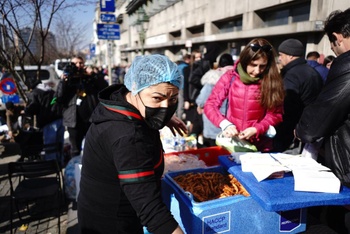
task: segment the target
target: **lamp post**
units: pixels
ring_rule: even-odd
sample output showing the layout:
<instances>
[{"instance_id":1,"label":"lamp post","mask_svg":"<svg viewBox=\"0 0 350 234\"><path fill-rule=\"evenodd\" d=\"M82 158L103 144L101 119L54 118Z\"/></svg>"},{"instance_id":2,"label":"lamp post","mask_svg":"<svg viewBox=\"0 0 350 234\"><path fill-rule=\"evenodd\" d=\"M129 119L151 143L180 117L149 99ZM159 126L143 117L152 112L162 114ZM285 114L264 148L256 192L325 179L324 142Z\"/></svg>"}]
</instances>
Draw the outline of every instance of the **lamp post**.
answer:
<instances>
[{"instance_id":1,"label":"lamp post","mask_svg":"<svg viewBox=\"0 0 350 234\"><path fill-rule=\"evenodd\" d=\"M139 35L140 42L141 46L141 52L143 56L144 54L144 45L146 37L146 33L148 29L149 23L149 16L148 16L143 8L139 8L139 9L137 12L137 17L136 28Z\"/></svg>"}]
</instances>

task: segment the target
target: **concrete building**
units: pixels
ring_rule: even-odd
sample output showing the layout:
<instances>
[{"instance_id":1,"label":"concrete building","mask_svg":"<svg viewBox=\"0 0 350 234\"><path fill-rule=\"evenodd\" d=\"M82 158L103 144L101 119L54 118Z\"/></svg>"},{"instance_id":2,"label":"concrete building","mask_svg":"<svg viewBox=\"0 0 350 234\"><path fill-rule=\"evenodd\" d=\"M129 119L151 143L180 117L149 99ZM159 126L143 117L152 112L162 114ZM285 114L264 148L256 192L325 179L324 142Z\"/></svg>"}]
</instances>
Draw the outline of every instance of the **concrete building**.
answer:
<instances>
[{"instance_id":1,"label":"concrete building","mask_svg":"<svg viewBox=\"0 0 350 234\"><path fill-rule=\"evenodd\" d=\"M20 33L21 40L16 36L15 35L14 41L15 45L21 50L25 51L29 50L34 57L39 58L42 52L42 37L40 34L40 30L38 29L33 29L29 27L25 27L25 28L20 29L19 33ZM53 58L57 57L57 51L56 40L55 36L52 32L48 31L47 34L45 41L45 59L44 64L48 64L53 62ZM30 65L31 59L29 57L29 61L27 61ZM26 44L28 48L25 47L24 43ZM46 31L43 32L46 33Z\"/></svg>"},{"instance_id":2,"label":"concrete building","mask_svg":"<svg viewBox=\"0 0 350 234\"><path fill-rule=\"evenodd\" d=\"M344 10L350 7L350 1L346 0L337 1L333 0L272 0L266 1L254 0L153 0L116 0L116 22L120 24L120 40L110 41L96 41L96 44L101 44L101 50L95 52L102 57L107 54L108 44L112 44L112 56L113 64L129 64L135 56L143 53L148 54L158 53L165 54L175 61L183 54L195 50L202 50L207 42L218 41L224 52L228 52L237 57L241 50L251 38L263 37L270 41L276 49L283 40L290 38L296 38L303 42L306 47L306 52L316 50L325 56L332 54L328 40L323 33L324 21L332 11L340 9ZM146 21L147 30L143 36L138 29L142 20ZM141 8L147 15L138 15ZM98 7L95 18L99 18Z\"/></svg>"}]
</instances>

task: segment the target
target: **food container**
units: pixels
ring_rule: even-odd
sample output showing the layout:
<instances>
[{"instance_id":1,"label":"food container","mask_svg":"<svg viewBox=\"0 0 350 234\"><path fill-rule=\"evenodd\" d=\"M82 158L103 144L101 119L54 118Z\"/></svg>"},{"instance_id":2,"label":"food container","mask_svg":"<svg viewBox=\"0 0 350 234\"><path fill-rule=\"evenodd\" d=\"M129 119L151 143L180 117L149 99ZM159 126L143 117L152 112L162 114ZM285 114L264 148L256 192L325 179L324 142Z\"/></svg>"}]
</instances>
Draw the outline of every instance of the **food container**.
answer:
<instances>
[{"instance_id":1,"label":"food container","mask_svg":"<svg viewBox=\"0 0 350 234\"><path fill-rule=\"evenodd\" d=\"M201 160L205 162L206 166L212 166L219 165L218 157L224 155L230 155L230 152L226 150L226 149L219 146L212 146L214 147L209 147L197 149L183 151L167 153L166 152L165 156L173 155L188 154L192 154L197 156L199 160Z\"/></svg>"},{"instance_id":2,"label":"food container","mask_svg":"<svg viewBox=\"0 0 350 234\"><path fill-rule=\"evenodd\" d=\"M200 202L196 202L191 194L183 190L176 182L173 178L179 175L183 175L189 173L218 172L224 174L229 173L221 166L212 166L212 167L187 170L167 173L162 181L162 195L164 201L185 233L190 234L239 233L296 233L305 231L306 227L306 209L300 209L276 212L267 211L250 196L247 197L240 195Z\"/></svg>"}]
</instances>

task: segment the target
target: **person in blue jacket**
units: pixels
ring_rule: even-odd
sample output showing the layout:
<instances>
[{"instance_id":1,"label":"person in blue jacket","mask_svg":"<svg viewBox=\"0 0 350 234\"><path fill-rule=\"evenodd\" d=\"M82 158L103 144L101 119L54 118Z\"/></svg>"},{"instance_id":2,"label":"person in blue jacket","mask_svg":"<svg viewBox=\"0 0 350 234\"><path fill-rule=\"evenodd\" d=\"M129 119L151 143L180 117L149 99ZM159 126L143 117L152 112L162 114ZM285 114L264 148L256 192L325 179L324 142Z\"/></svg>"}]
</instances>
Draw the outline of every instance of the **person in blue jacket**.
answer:
<instances>
[{"instance_id":1,"label":"person in blue jacket","mask_svg":"<svg viewBox=\"0 0 350 234\"><path fill-rule=\"evenodd\" d=\"M318 61L320 57L320 54L316 51L312 51L308 53L306 57L307 61L308 64L312 67L321 75L323 82L324 84L327 78L329 69L325 66L324 65L319 63Z\"/></svg>"}]
</instances>

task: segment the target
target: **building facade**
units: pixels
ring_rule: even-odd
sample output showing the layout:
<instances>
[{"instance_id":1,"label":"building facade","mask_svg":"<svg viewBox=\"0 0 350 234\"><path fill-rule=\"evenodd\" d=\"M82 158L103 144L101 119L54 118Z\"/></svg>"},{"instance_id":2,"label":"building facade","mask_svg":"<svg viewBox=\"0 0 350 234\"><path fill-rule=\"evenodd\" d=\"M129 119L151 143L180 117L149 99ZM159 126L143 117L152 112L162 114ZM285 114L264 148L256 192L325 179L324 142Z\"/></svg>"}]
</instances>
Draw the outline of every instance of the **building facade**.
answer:
<instances>
[{"instance_id":1,"label":"building facade","mask_svg":"<svg viewBox=\"0 0 350 234\"><path fill-rule=\"evenodd\" d=\"M283 40L290 38L300 39L306 47L306 52L314 50L325 56L333 54L328 41L323 32L324 21L331 12L339 9L343 10L350 7L350 0L337 1L333 0L271 0L267 1L255 0L156 0L116 0L116 20L120 27L120 40L110 41L102 41L95 38L97 46L96 53L97 57L106 63L108 59L115 65L129 64L136 55L158 53L165 54L175 61L182 55L193 50L202 50L208 42L218 42L222 48L223 52L228 52L237 57L242 49L252 38L259 37L267 38L276 49ZM97 6L95 23L99 22L99 10ZM140 26L145 28L140 31Z\"/></svg>"}]
</instances>

